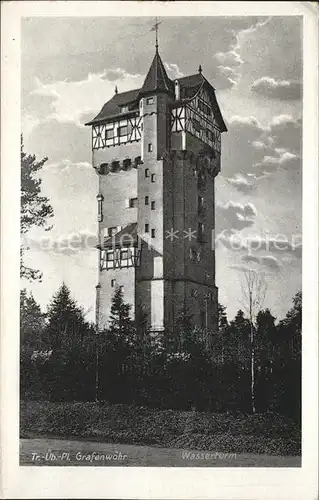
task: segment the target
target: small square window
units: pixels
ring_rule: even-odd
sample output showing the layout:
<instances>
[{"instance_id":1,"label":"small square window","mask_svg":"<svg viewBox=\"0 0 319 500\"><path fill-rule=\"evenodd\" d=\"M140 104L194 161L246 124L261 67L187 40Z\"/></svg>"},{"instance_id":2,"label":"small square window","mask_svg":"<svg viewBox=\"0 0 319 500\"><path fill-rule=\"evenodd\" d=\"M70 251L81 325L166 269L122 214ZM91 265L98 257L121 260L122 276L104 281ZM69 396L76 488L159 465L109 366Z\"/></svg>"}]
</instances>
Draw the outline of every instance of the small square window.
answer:
<instances>
[{"instance_id":1,"label":"small square window","mask_svg":"<svg viewBox=\"0 0 319 500\"><path fill-rule=\"evenodd\" d=\"M136 208L138 204L138 198L130 198L129 201L129 208Z\"/></svg>"},{"instance_id":2,"label":"small square window","mask_svg":"<svg viewBox=\"0 0 319 500\"><path fill-rule=\"evenodd\" d=\"M149 143L148 146L148 152L152 152L153 151L152 144L153 143Z\"/></svg>"},{"instance_id":3,"label":"small square window","mask_svg":"<svg viewBox=\"0 0 319 500\"><path fill-rule=\"evenodd\" d=\"M206 129L206 137L211 141L213 141L213 133L210 129Z\"/></svg>"},{"instance_id":4,"label":"small square window","mask_svg":"<svg viewBox=\"0 0 319 500\"><path fill-rule=\"evenodd\" d=\"M150 176L150 172L148 168L146 168L145 171L145 178L148 178Z\"/></svg>"},{"instance_id":5,"label":"small square window","mask_svg":"<svg viewBox=\"0 0 319 500\"><path fill-rule=\"evenodd\" d=\"M106 140L114 138L114 129L112 128L113 129L109 129L105 131L105 138Z\"/></svg>"},{"instance_id":6,"label":"small square window","mask_svg":"<svg viewBox=\"0 0 319 500\"><path fill-rule=\"evenodd\" d=\"M154 173L153 175L152 173L151 178L151 182L154 183L156 178Z\"/></svg>"},{"instance_id":7,"label":"small square window","mask_svg":"<svg viewBox=\"0 0 319 500\"><path fill-rule=\"evenodd\" d=\"M150 97L146 99L146 104L149 105L154 103L154 98L152 97Z\"/></svg>"},{"instance_id":8,"label":"small square window","mask_svg":"<svg viewBox=\"0 0 319 500\"><path fill-rule=\"evenodd\" d=\"M126 136L128 133L128 127L126 126L120 126L119 128L118 126L117 133L119 137L121 137Z\"/></svg>"},{"instance_id":9,"label":"small square window","mask_svg":"<svg viewBox=\"0 0 319 500\"><path fill-rule=\"evenodd\" d=\"M113 279L111 281L111 287L114 288L116 283L116 281L117 280Z\"/></svg>"},{"instance_id":10,"label":"small square window","mask_svg":"<svg viewBox=\"0 0 319 500\"><path fill-rule=\"evenodd\" d=\"M121 250L120 256L121 260L127 260L128 258L128 250L124 249L126 250Z\"/></svg>"},{"instance_id":11,"label":"small square window","mask_svg":"<svg viewBox=\"0 0 319 500\"><path fill-rule=\"evenodd\" d=\"M155 238L155 229L152 229L151 232L151 237L154 238Z\"/></svg>"},{"instance_id":12,"label":"small square window","mask_svg":"<svg viewBox=\"0 0 319 500\"><path fill-rule=\"evenodd\" d=\"M107 259L105 259L109 262L113 261L114 259L114 252L112 251L113 252L108 252L107 255Z\"/></svg>"},{"instance_id":13,"label":"small square window","mask_svg":"<svg viewBox=\"0 0 319 500\"><path fill-rule=\"evenodd\" d=\"M155 201L152 201L151 204L151 210L155 210Z\"/></svg>"},{"instance_id":14,"label":"small square window","mask_svg":"<svg viewBox=\"0 0 319 500\"><path fill-rule=\"evenodd\" d=\"M145 233L148 233L149 231L149 224L145 224Z\"/></svg>"},{"instance_id":15,"label":"small square window","mask_svg":"<svg viewBox=\"0 0 319 500\"><path fill-rule=\"evenodd\" d=\"M149 196L145 196L145 205L149 205Z\"/></svg>"},{"instance_id":16,"label":"small square window","mask_svg":"<svg viewBox=\"0 0 319 500\"><path fill-rule=\"evenodd\" d=\"M108 237L110 237L116 234L117 232L117 227L109 227L107 230Z\"/></svg>"}]
</instances>

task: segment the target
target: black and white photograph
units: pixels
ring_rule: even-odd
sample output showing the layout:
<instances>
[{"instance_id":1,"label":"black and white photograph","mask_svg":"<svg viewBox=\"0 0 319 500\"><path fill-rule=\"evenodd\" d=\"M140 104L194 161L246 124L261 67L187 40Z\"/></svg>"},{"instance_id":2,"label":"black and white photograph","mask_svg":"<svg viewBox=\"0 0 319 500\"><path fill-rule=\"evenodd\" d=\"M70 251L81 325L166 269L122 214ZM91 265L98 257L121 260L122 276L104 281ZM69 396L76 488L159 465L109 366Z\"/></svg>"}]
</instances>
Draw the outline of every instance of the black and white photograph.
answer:
<instances>
[{"instance_id":1,"label":"black and white photograph","mask_svg":"<svg viewBox=\"0 0 319 500\"><path fill-rule=\"evenodd\" d=\"M81 474L92 468L140 468L209 469L212 476L221 469L301 470L303 463L303 377L305 337L316 338L316 331L304 330L304 279L302 262L305 258L303 204L304 130L309 125L304 115L304 16L287 14L189 14L187 7L194 2L182 2L174 15L156 9L125 11L125 2L115 2L111 14L70 15L25 15L20 18L20 210L20 275L18 379L19 437L18 468L56 471L70 467Z\"/></svg>"}]
</instances>

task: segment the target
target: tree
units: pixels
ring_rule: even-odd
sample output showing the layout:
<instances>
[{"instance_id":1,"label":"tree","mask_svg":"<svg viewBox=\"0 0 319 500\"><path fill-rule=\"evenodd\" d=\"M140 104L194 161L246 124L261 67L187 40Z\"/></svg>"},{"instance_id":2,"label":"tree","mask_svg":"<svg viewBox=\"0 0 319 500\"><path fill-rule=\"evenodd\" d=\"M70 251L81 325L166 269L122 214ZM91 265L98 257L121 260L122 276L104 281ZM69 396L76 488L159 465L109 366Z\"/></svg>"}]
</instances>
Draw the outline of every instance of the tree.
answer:
<instances>
[{"instance_id":1,"label":"tree","mask_svg":"<svg viewBox=\"0 0 319 500\"><path fill-rule=\"evenodd\" d=\"M290 352L293 358L298 358L301 354L301 339L302 317L302 292L298 291L295 295L293 299L293 306L288 312L285 318L281 321L279 323L278 327L281 334L288 343Z\"/></svg>"},{"instance_id":2,"label":"tree","mask_svg":"<svg viewBox=\"0 0 319 500\"><path fill-rule=\"evenodd\" d=\"M77 343L83 340L84 335L90 330L90 325L86 322L82 308L78 307L76 303L71 297L71 293L64 282L54 296L48 308L47 315L48 320L47 329L50 345L53 349L58 351L67 349L73 343Z\"/></svg>"},{"instance_id":3,"label":"tree","mask_svg":"<svg viewBox=\"0 0 319 500\"><path fill-rule=\"evenodd\" d=\"M43 343L43 334L45 327L45 316L42 312L39 304L35 300L31 292L28 294L26 288L20 291L20 329L21 349L25 348L29 348L32 350L41 348Z\"/></svg>"},{"instance_id":4,"label":"tree","mask_svg":"<svg viewBox=\"0 0 319 500\"><path fill-rule=\"evenodd\" d=\"M219 303L218 306L218 321L219 331L223 331L227 328L228 324L228 321L226 311L226 307Z\"/></svg>"},{"instance_id":5,"label":"tree","mask_svg":"<svg viewBox=\"0 0 319 500\"><path fill-rule=\"evenodd\" d=\"M134 327L133 321L130 316L131 305L124 302L123 291L121 287L117 287L114 294L112 298L110 320L110 325L109 329L115 336L119 337L124 340L128 340L132 335Z\"/></svg>"},{"instance_id":6,"label":"tree","mask_svg":"<svg viewBox=\"0 0 319 500\"><path fill-rule=\"evenodd\" d=\"M244 301L244 306L248 313L250 325L251 360L251 400L252 412L255 413L255 357L254 334L256 317L263 304L265 297L267 288L264 276L251 269L244 272L244 279L242 282L242 290Z\"/></svg>"},{"instance_id":7,"label":"tree","mask_svg":"<svg viewBox=\"0 0 319 500\"><path fill-rule=\"evenodd\" d=\"M276 380L274 404L275 410L288 415L300 422L301 416L301 384L302 324L302 294L299 290L293 298L293 307L289 310L284 319L279 322L278 327L278 337L279 342L276 367Z\"/></svg>"},{"instance_id":8,"label":"tree","mask_svg":"<svg viewBox=\"0 0 319 500\"><path fill-rule=\"evenodd\" d=\"M48 219L53 216L53 209L47 197L41 195L41 187L42 181L38 174L48 158L44 158L38 162L35 155L29 155L24 152L23 140L21 135L21 200L20 223L20 228L21 236L26 234L34 227L42 227L47 231L53 227L48 225ZM23 262L25 251L28 250L28 246L22 244L20 250L20 271L21 277L30 281L37 280L41 280L42 275L40 271L27 267Z\"/></svg>"},{"instance_id":9,"label":"tree","mask_svg":"<svg viewBox=\"0 0 319 500\"><path fill-rule=\"evenodd\" d=\"M257 369L256 384L256 406L262 411L268 408L272 397L271 391L272 393L274 378L274 363L277 344L278 334L275 322L276 318L271 313L269 309L265 309L258 312L256 320L255 351L255 365Z\"/></svg>"}]
</instances>

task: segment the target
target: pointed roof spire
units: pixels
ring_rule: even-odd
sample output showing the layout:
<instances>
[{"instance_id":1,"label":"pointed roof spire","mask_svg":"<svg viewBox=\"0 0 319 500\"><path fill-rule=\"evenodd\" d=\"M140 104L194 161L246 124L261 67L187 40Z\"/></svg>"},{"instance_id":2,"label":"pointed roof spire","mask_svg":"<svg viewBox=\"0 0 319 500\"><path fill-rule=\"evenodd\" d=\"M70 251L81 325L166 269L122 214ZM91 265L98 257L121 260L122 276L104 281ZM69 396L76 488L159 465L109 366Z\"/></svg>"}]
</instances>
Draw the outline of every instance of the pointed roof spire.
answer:
<instances>
[{"instance_id":1,"label":"pointed roof spire","mask_svg":"<svg viewBox=\"0 0 319 500\"><path fill-rule=\"evenodd\" d=\"M158 91L174 93L174 87L173 83L169 78L167 74L163 63L158 51L158 49L156 46L156 52L142 87L140 90L139 95L140 96L146 93L150 93Z\"/></svg>"},{"instance_id":2,"label":"pointed roof spire","mask_svg":"<svg viewBox=\"0 0 319 500\"><path fill-rule=\"evenodd\" d=\"M202 67L200 63L198 71L201 75L202 73Z\"/></svg>"},{"instance_id":3,"label":"pointed roof spire","mask_svg":"<svg viewBox=\"0 0 319 500\"><path fill-rule=\"evenodd\" d=\"M116 84L115 89L115 94L118 94L118 88Z\"/></svg>"}]
</instances>

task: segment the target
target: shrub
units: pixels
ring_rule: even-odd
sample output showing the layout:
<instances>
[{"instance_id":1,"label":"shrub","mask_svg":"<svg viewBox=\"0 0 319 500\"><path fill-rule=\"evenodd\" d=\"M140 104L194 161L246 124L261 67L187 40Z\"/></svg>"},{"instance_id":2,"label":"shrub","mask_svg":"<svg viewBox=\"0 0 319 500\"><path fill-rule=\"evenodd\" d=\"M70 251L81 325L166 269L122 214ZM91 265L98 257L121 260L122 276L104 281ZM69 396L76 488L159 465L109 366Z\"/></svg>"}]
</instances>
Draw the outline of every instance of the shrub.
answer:
<instances>
[{"instance_id":1,"label":"shrub","mask_svg":"<svg viewBox=\"0 0 319 500\"><path fill-rule=\"evenodd\" d=\"M80 402L73 403L21 402L21 437L36 436L55 436L84 438L110 442L152 445L180 448L238 453L262 453L280 455L299 454L301 445L300 432L294 421L276 414L241 415L236 418L229 414L204 413L192 411L159 410L129 405L110 405L106 403Z\"/></svg>"}]
</instances>

